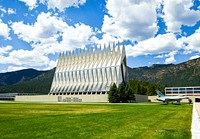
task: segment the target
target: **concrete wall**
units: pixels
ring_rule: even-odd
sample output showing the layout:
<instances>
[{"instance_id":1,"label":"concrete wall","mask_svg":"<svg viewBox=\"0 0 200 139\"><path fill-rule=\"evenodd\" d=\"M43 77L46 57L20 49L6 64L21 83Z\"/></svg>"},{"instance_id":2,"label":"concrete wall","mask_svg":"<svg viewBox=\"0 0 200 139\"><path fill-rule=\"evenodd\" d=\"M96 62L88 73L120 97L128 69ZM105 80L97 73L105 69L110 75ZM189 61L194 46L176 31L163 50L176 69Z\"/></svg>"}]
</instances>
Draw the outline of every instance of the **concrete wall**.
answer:
<instances>
[{"instance_id":1,"label":"concrete wall","mask_svg":"<svg viewBox=\"0 0 200 139\"><path fill-rule=\"evenodd\" d=\"M159 98L156 96L148 96L148 100L150 100L152 102L159 102L155 99Z\"/></svg>"},{"instance_id":2,"label":"concrete wall","mask_svg":"<svg viewBox=\"0 0 200 139\"><path fill-rule=\"evenodd\" d=\"M135 98L136 102L148 102L148 96L144 95L135 94Z\"/></svg>"},{"instance_id":3,"label":"concrete wall","mask_svg":"<svg viewBox=\"0 0 200 139\"><path fill-rule=\"evenodd\" d=\"M43 95L36 95L32 96L17 96L15 97L15 101L31 102L58 102L58 96Z\"/></svg>"},{"instance_id":4,"label":"concrete wall","mask_svg":"<svg viewBox=\"0 0 200 139\"><path fill-rule=\"evenodd\" d=\"M108 102L108 95L106 94L99 94L95 95L46 95L30 96L17 96L15 97L15 101L32 102Z\"/></svg>"},{"instance_id":5,"label":"concrete wall","mask_svg":"<svg viewBox=\"0 0 200 139\"><path fill-rule=\"evenodd\" d=\"M17 96L15 97L15 101L22 102L108 102L108 94L97 94L95 95L42 95L26 96ZM136 102L148 102L148 96L144 95L140 95L136 94L135 95Z\"/></svg>"}]
</instances>

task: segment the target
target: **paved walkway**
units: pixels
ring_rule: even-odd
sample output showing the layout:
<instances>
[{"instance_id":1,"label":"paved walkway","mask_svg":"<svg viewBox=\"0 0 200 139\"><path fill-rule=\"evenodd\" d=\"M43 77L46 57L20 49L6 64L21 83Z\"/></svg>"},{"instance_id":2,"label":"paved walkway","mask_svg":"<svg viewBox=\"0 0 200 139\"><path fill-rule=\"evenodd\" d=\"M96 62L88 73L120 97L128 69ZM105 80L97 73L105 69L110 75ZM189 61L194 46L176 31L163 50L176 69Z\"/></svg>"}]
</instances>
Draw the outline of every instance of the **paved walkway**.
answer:
<instances>
[{"instance_id":1,"label":"paved walkway","mask_svg":"<svg viewBox=\"0 0 200 139\"><path fill-rule=\"evenodd\" d=\"M195 103L196 108L199 116L200 118L200 103Z\"/></svg>"},{"instance_id":2,"label":"paved walkway","mask_svg":"<svg viewBox=\"0 0 200 139\"><path fill-rule=\"evenodd\" d=\"M192 121L191 131L192 135L192 139L200 139L200 103L194 103L193 106Z\"/></svg>"}]
</instances>

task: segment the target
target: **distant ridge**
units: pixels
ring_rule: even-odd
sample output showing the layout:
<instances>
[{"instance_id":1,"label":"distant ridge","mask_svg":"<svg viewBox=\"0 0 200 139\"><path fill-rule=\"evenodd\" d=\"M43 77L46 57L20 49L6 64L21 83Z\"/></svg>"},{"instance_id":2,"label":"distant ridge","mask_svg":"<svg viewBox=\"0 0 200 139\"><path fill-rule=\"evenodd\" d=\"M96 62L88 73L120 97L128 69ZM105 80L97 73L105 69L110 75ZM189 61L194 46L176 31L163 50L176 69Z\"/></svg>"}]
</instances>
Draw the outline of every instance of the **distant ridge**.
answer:
<instances>
[{"instance_id":1,"label":"distant ridge","mask_svg":"<svg viewBox=\"0 0 200 139\"><path fill-rule=\"evenodd\" d=\"M0 86L0 93L5 92L9 92L28 93L38 93L47 94L49 92L53 77L55 70L55 68L52 69L48 71L40 71L40 74L34 78L32 78L28 80L24 81L20 81L12 85ZM37 70L31 70L34 72ZM27 70L30 72L30 71L28 68ZM28 73L31 75L32 75L32 73Z\"/></svg>"},{"instance_id":2,"label":"distant ridge","mask_svg":"<svg viewBox=\"0 0 200 139\"><path fill-rule=\"evenodd\" d=\"M25 69L21 70L12 72L0 73L0 86L10 85L15 84L21 82L30 80L44 73L49 72L47 71L40 71L33 69Z\"/></svg>"},{"instance_id":3,"label":"distant ridge","mask_svg":"<svg viewBox=\"0 0 200 139\"><path fill-rule=\"evenodd\" d=\"M168 86L200 86L200 58L195 59L185 62L175 65L176 64L155 64L150 67L130 68L128 68L129 75L129 79L133 79L137 80L144 81L155 84L159 85Z\"/></svg>"}]
</instances>

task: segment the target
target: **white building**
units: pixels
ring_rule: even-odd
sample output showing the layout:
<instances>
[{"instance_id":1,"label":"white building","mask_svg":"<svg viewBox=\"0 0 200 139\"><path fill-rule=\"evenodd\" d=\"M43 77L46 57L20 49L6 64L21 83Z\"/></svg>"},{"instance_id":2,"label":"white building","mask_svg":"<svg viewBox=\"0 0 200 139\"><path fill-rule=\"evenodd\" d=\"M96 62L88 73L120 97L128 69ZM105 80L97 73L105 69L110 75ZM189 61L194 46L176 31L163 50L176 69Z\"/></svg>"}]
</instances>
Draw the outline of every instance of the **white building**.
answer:
<instances>
[{"instance_id":1,"label":"white building","mask_svg":"<svg viewBox=\"0 0 200 139\"><path fill-rule=\"evenodd\" d=\"M117 48L114 43L111 50L110 45L106 48L104 44L104 49L98 48L93 49L93 48L86 50L79 50L71 52L67 52L66 54L61 54L58 60L51 88L49 95L66 95L72 98L66 98L67 100L72 99L73 96L76 96L77 100L82 98L85 95L88 95L87 99L93 98L94 99L95 94L97 97L102 96L102 99L107 99L103 101L108 101L107 98L108 97L107 92L109 91L111 84L116 83L117 87L122 81L126 82L128 79L126 68L127 64L126 63L126 56L124 44L122 47L118 44ZM102 101L104 100L99 100Z\"/></svg>"},{"instance_id":2,"label":"white building","mask_svg":"<svg viewBox=\"0 0 200 139\"><path fill-rule=\"evenodd\" d=\"M165 94L168 95L178 95L193 96L200 96L200 86L194 86L192 87L166 87L165 90Z\"/></svg>"}]
</instances>

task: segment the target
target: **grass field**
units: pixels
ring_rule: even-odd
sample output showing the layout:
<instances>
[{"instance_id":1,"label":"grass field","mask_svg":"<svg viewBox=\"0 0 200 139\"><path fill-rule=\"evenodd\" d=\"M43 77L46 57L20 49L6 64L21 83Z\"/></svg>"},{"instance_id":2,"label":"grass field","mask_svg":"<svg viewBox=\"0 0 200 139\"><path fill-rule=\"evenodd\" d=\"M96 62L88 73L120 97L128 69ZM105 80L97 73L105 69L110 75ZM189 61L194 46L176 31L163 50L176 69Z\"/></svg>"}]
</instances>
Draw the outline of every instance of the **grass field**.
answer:
<instances>
[{"instance_id":1,"label":"grass field","mask_svg":"<svg viewBox=\"0 0 200 139\"><path fill-rule=\"evenodd\" d=\"M56 139L61 138L65 139L74 138L88 139L103 138L103 139L110 138L115 138L122 139L120 138L143 139L191 139L191 125L192 105L185 104L177 105L163 105L160 103L146 103L124 104L48 104L40 103L42 104L34 103L0 103L0 138L10 139L11 138L17 138L19 139L24 138L28 139L33 138L49 138Z\"/></svg>"}]
</instances>

